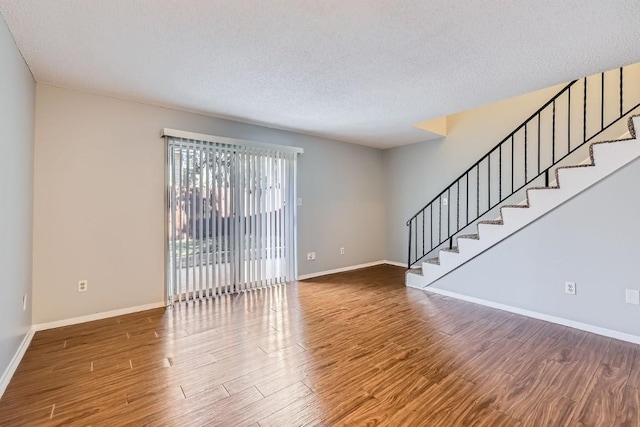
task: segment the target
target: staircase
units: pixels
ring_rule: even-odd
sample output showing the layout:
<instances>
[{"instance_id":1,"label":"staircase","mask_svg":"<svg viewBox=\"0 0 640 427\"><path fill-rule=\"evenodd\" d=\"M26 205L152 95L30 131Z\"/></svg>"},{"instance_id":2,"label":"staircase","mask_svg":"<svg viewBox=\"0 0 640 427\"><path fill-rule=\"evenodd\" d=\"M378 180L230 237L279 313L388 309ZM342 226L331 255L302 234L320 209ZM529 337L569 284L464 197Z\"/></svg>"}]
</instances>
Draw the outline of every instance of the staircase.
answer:
<instances>
[{"instance_id":1,"label":"staircase","mask_svg":"<svg viewBox=\"0 0 640 427\"><path fill-rule=\"evenodd\" d=\"M409 228L407 286L424 288L565 202L640 156L640 143L634 131L640 127L640 105L640 67L630 66L588 77L570 83L406 222Z\"/></svg>"}]
</instances>

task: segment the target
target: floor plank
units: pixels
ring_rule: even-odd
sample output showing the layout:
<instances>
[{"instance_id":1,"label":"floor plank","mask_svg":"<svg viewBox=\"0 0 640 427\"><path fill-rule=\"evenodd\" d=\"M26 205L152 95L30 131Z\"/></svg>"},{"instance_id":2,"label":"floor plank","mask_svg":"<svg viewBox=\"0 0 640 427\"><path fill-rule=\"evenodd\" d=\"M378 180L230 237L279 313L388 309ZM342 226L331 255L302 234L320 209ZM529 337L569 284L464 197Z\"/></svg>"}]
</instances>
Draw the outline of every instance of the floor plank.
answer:
<instances>
[{"instance_id":1,"label":"floor plank","mask_svg":"<svg viewBox=\"0 0 640 427\"><path fill-rule=\"evenodd\" d=\"M601 362L593 376L588 390L581 402L576 419L586 425L593 426L603 426L612 424L622 410L625 389L635 358L636 345L612 340Z\"/></svg>"},{"instance_id":2,"label":"floor plank","mask_svg":"<svg viewBox=\"0 0 640 427\"><path fill-rule=\"evenodd\" d=\"M5 426L127 426L150 425L161 426L332 426L336 425L421 426L638 426L640 399L640 346L404 287L404 269L390 266L378 266L271 288L121 316L37 333L0 402L0 425Z\"/></svg>"}]
</instances>

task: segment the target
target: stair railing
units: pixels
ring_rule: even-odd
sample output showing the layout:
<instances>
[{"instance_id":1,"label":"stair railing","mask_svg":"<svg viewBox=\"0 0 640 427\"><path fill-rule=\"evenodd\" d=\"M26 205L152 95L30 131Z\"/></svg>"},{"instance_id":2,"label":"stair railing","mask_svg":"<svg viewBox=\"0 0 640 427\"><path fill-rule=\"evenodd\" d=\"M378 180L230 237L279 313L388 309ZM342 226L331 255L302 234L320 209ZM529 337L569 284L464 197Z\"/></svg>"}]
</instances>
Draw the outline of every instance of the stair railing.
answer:
<instances>
[{"instance_id":1,"label":"stair railing","mask_svg":"<svg viewBox=\"0 0 640 427\"><path fill-rule=\"evenodd\" d=\"M448 244L449 249L453 249L453 239L463 230L536 179L544 177L544 186L548 188L550 170L564 159L640 106L639 99L630 100L625 98L625 71L628 66L572 81L516 128L479 160L470 167L405 223L409 228L408 251L408 268L424 258L432 252ZM615 95L611 96L611 90L615 90Z\"/></svg>"}]
</instances>

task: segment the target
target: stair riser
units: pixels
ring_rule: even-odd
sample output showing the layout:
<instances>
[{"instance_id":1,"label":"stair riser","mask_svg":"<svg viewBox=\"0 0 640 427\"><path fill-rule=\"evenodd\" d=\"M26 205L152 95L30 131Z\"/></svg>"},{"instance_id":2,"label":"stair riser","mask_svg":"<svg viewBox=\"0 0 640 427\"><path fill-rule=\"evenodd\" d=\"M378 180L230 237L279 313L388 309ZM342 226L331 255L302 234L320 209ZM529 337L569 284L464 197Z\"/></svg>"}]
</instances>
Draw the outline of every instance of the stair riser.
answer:
<instances>
[{"instance_id":1,"label":"stair riser","mask_svg":"<svg viewBox=\"0 0 640 427\"><path fill-rule=\"evenodd\" d=\"M446 251L440 251L439 253L440 265L446 265L453 260L457 259L459 257L459 253L450 252Z\"/></svg>"},{"instance_id":2,"label":"stair riser","mask_svg":"<svg viewBox=\"0 0 640 427\"><path fill-rule=\"evenodd\" d=\"M460 252L467 253L471 253L472 251L481 250L479 249L483 247L483 245L479 240L469 239L461 239L459 240L458 241L458 247L460 248Z\"/></svg>"},{"instance_id":3,"label":"stair riser","mask_svg":"<svg viewBox=\"0 0 640 427\"><path fill-rule=\"evenodd\" d=\"M559 180L559 184L562 190L558 192L562 195L574 194L587 188L593 182L600 179L604 170L604 167L584 167L586 168L563 169L558 172Z\"/></svg>"},{"instance_id":4,"label":"stair riser","mask_svg":"<svg viewBox=\"0 0 640 427\"><path fill-rule=\"evenodd\" d=\"M505 223L515 221L519 221L524 218L527 218L531 216L531 208L517 208L512 209L502 209L502 218Z\"/></svg>"},{"instance_id":5,"label":"stair riser","mask_svg":"<svg viewBox=\"0 0 640 427\"><path fill-rule=\"evenodd\" d=\"M424 280L425 280L424 276L419 275L411 273L406 274L406 285L410 287L418 288L420 289L424 287Z\"/></svg>"}]
</instances>

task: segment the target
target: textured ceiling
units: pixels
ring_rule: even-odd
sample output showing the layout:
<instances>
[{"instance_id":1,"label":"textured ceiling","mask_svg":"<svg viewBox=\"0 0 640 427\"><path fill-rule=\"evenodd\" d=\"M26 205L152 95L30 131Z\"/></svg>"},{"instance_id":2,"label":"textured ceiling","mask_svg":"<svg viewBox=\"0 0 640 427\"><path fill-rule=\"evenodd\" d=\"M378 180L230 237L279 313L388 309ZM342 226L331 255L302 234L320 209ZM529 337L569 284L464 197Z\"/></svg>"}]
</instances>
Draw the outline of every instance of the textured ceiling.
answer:
<instances>
[{"instance_id":1,"label":"textured ceiling","mask_svg":"<svg viewBox=\"0 0 640 427\"><path fill-rule=\"evenodd\" d=\"M378 147L388 147L425 140L427 135L413 124L640 60L640 5L637 0L551 0L529 1L499 0L405 0L251 0L0 0L0 9L37 81L184 109L227 118Z\"/></svg>"}]
</instances>

